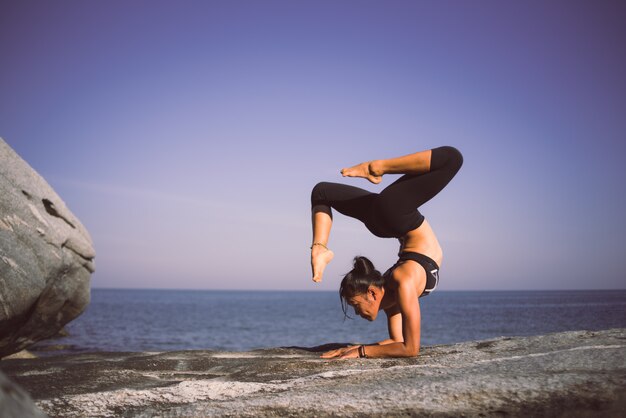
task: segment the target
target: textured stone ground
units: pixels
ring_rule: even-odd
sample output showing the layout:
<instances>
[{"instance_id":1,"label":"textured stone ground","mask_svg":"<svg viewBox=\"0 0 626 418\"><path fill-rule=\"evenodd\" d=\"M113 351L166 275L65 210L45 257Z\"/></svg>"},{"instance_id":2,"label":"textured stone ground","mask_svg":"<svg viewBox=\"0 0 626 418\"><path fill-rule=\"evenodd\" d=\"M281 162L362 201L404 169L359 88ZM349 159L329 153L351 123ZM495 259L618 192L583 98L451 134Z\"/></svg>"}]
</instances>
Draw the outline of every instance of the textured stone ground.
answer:
<instances>
[{"instance_id":1,"label":"textured stone ground","mask_svg":"<svg viewBox=\"0 0 626 418\"><path fill-rule=\"evenodd\" d=\"M271 416L576 416L622 416L626 408L626 328L595 332L570 332L531 337L506 338L441 346L423 347L420 357L412 359L321 360L318 353L304 349L286 348L237 353L231 352L197 351L157 353L105 353L65 356L52 358L3 360L0 366L5 373L29 392L37 404L50 416L69 417L107 417Z\"/></svg>"}]
</instances>

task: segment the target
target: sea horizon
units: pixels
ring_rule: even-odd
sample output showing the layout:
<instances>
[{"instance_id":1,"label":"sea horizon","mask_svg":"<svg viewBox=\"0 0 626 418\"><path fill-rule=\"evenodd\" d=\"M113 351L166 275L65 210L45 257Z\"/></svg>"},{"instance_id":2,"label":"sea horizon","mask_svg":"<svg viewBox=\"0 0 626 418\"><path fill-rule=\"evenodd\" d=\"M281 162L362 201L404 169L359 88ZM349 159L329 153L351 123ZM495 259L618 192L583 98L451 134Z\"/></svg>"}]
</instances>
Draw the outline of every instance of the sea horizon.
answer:
<instances>
[{"instance_id":1,"label":"sea horizon","mask_svg":"<svg viewBox=\"0 0 626 418\"><path fill-rule=\"evenodd\" d=\"M239 292L324 292L329 293L338 292L339 288L335 290L323 289L234 289L215 289L193 288L141 287L91 287L90 290L125 290L132 291L136 290L143 291L194 291ZM566 292L571 291L575 292L598 291L626 291L626 287L622 288L592 288L570 289L482 289L437 289L436 293L447 292Z\"/></svg>"},{"instance_id":2,"label":"sea horizon","mask_svg":"<svg viewBox=\"0 0 626 418\"><path fill-rule=\"evenodd\" d=\"M42 341L34 347L38 354L47 355L86 352L117 351L163 351L196 350L244 351L256 349L290 346L313 347L330 343L373 343L387 338L386 316L381 312L373 323L360 318L346 319L341 309L338 292L325 290L244 290L132 289L93 288L91 303L81 315L65 327L70 336ZM500 290L480 291L440 290L420 299L423 346L481 340L500 337L540 335L553 332L626 328L626 290L599 290ZM350 317L355 317L354 312L348 312Z\"/></svg>"}]
</instances>

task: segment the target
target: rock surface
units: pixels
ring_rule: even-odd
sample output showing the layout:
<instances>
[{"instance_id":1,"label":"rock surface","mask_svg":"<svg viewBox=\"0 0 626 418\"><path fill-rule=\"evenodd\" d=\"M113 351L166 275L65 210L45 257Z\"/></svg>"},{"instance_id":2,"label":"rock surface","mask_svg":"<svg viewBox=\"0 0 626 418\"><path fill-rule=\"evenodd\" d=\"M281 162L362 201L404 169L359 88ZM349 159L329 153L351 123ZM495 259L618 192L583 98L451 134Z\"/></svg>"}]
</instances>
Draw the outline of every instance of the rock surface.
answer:
<instances>
[{"instance_id":1,"label":"rock surface","mask_svg":"<svg viewBox=\"0 0 626 418\"><path fill-rule=\"evenodd\" d=\"M501 338L485 341L423 347L420 357L409 359L385 359L323 360L311 349L286 348L240 352L191 351L159 353L97 353L28 360L3 360L0 365L5 372L30 392L40 407L51 416L68 417L113 417L296 416L545 416L620 416L626 408L626 328L596 332L578 331L531 337Z\"/></svg>"},{"instance_id":2,"label":"rock surface","mask_svg":"<svg viewBox=\"0 0 626 418\"><path fill-rule=\"evenodd\" d=\"M39 175L0 138L0 357L17 352L37 341L54 335L68 322L75 318L85 309L90 299L90 276L93 271L95 254L89 234L80 222L66 207L64 203L43 178Z\"/></svg>"},{"instance_id":3,"label":"rock surface","mask_svg":"<svg viewBox=\"0 0 626 418\"><path fill-rule=\"evenodd\" d=\"M5 418L45 418L46 416L36 406L28 394L0 373L0 417Z\"/></svg>"}]
</instances>

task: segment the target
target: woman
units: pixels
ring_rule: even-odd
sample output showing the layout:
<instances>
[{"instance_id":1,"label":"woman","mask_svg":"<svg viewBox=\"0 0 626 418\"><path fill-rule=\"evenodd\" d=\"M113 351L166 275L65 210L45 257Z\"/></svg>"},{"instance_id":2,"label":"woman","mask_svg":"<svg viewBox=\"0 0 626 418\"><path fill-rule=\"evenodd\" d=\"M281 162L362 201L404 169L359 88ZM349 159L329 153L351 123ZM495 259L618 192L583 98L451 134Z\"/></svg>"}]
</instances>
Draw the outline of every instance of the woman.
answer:
<instances>
[{"instance_id":1,"label":"woman","mask_svg":"<svg viewBox=\"0 0 626 418\"><path fill-rule=\"evenodd\" d=\"M344 184L323 182L316 185L311 194L312 207L313 241L311 248L311 262L314 282L321 282L324 269L333 257L333 253L327 246L332 223L332 208L343 214L360 220L376 236L386 238L398 238L400 244L399 261L382 276L366 257L355 257L354 269L345 276L339 288L344 314L351 305L358 315L373 322L381 309L386 313L390 338L375 344L364 346L351 346L323 353L322 358L388 357L412 357L418 354L420 346L420 311L418 297L426 296L437 287L439 267L442 261L442 250L431 227L417 209L443 189L459 170L463 162L462 154L453 147L445 146L391 159L366 162L341 171L343 176L365 178L375 184L380 183L384 174L405 174L378 194Z\"/></svg>"}]
</instances>

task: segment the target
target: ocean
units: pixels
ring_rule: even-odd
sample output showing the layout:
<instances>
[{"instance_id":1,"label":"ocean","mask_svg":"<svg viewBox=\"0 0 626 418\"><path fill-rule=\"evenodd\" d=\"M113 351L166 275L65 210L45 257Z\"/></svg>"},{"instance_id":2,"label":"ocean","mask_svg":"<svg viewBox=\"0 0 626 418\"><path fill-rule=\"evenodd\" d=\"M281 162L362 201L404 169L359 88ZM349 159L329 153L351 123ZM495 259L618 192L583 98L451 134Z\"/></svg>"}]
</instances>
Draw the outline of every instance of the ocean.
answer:
<instances>
[{"instance_id":1,"label":"ocean","mask_svg":"<svg viewBox=\"0 0 626 418\"><path fill-rule=\"evenodd\" d=\"M387 338L386 317L382 311L376 321L370 322L359 317L344 319L337 292L273 291L147 290L109 289L92 289L92 300L86 311L65 327L70 336L42 341L32 348L39 355L103 351L164 351L200 349L242 351L260 348L293 346L312 347L332 342L339 343L355 342L372 343ZM420 299L422 317L421 340L423 346L486 339L502 336L525 336L572 330L596 330L626 327L626 290L593 291L439 291Z\"/></svg>"}]
</instances>

